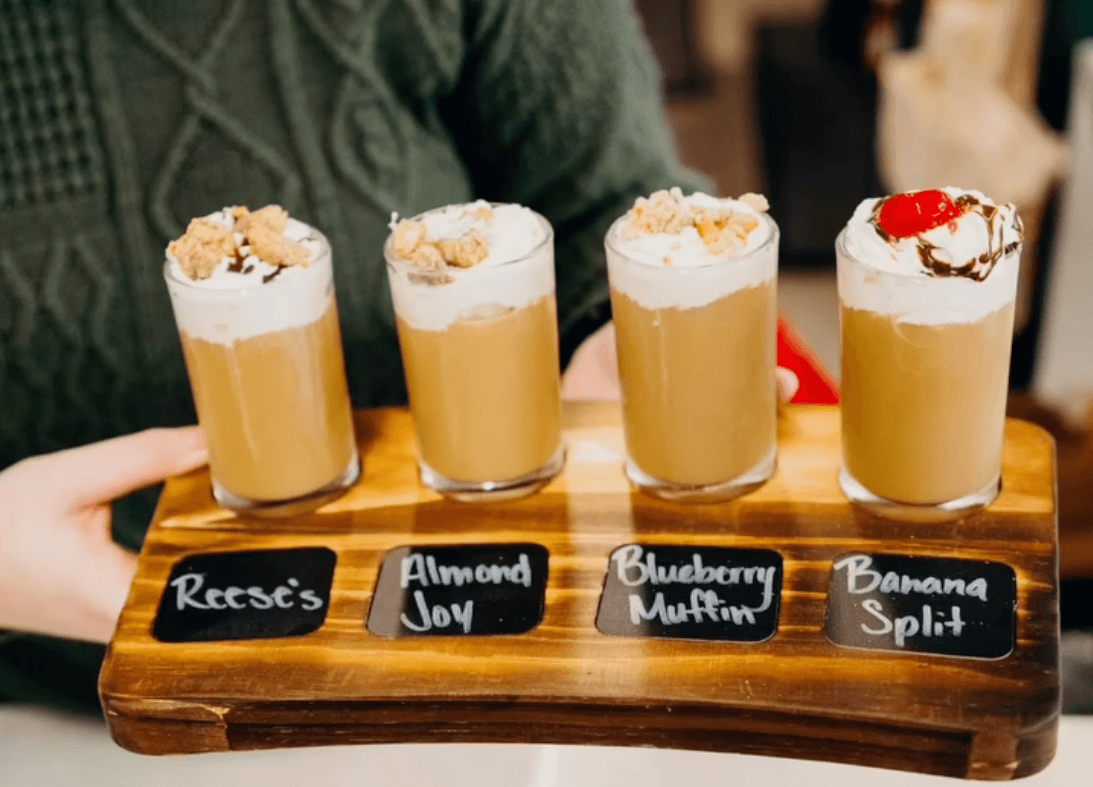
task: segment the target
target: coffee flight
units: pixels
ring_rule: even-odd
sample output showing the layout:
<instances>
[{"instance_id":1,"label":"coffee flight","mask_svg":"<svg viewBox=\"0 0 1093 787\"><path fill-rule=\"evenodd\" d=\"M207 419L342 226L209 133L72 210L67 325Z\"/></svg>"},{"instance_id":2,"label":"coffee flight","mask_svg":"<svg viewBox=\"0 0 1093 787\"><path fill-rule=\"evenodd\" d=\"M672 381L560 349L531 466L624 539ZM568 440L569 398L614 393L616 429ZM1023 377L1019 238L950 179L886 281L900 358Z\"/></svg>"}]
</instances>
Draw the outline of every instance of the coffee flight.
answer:
<instances>
[{"instance_id":1,"label":"coffee flight","mask_svg":"<svg viewBox=\"0 0 1093 787\"><path fill-rule=\"evenodd\" d=\"M997 205L980 192L946 188L864 201L836 241L842 351L842 464L838 483L850 501L889 516L955 517L989 504L999 490L1006 391L1023 227L1012 205ZM697 503L723 501L748 493L772 478L777 464L776 362L778 230L761 195L722 199L675 189L643 197L607 231L604 241L615 334L626 450L625 475L638 490L663 499ZM168 248L164 267L200 424L207 435L214 497L224 508L283 517L310 511L346 491L361 475L341 347L330 246L322 234L273 205L253 212L237 206L195 220ZM545 218L523 206L480 202L442 207L412 218L394 218L383 249L416 437L419 478L426 487L460 502L506 500L535 493L560 473L564 464L552 227Z\"/></svg>"}]
</instances>

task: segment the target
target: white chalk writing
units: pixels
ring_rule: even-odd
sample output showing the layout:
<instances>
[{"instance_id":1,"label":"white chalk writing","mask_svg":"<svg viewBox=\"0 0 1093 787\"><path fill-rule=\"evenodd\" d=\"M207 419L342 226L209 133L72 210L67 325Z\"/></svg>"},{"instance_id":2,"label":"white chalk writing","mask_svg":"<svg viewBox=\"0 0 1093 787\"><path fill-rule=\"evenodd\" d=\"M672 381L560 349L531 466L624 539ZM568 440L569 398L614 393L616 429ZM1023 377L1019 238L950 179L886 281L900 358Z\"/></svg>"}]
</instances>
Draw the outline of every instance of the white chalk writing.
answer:
<instances>
[{"instance_id":1,"label":"white chalk writing","mask_svg":"<svg viewBox=\"0 0 1093 787\"><path fill-rule=\"evenodd\" d=\"M251 586L246 588L231 586L224 588L204 587L206 575L198 573L186 573L169 582L176 592L175 600L177 609L219 610L230 609L242 610L248 608L263 610L271 609L275 606L284 609L295 608L298 598L301 609L312 612L322 607L324 602L310 589L299 590L299 580L292 578L268 592L263 587Z\"/></svg>"},{"instance_id":2,"label":"white chalk writing","mask_svg":"<svg viewBox=\"0 0 1093 787\"><path fill-rule=\"evenodd\" d=\"M413 596L419 620L413 621L405 612L400 615L401 622L408 628L415 632L421 633L429 631L434 628L444 629L454 624L462 626L463 633L470 633L473 619L473 600L468 600L461 605L457 603L452 603L447 606L439 604L429 606L422 590L415 590Z\"/></svg>"},{"instance_id":3,"label":"white chalk writing","mask_svg":"<svg viewBox=\"0 0 1093 787\"><path fill-rule=\"evenodd\" d=\"M612 556L619 581L630 588L648 584L656 585L689 584L700 585L717 584L725 586L740 584L767 583L767 572L773 572L774 568L738 566L706 566L699 552L694 553L690 562L686 564L665 566L658 564L655 552L651 550L647 552L639 545L627 545L616 550Z\"/></svg>"},{"instance_id":4,"label":"white chalk writing","mask_svg":"<svg viewBox=\"0 0 1093 787\"><path fill-rule=\"evenodd\" d=\"M471 566L446 565L438 564L434 556L417 553L402 558L400 584L403 589L408 589L415 581L420 587L438 586L461 587L474 584L502 584L506 582L531 587L532 581L532 572L528 556L524 552L519 555L515 565L479 564Z\"/></svg>"},{"instance_id":5,"label":"white chalk writing","mask_svg":"<svg viewBox=\"0 0 1093 787\"><path fill-rule=\"evenodd\" d=\"M887 595L896 594L906 595L912 593L931 595L956 595L974 598L987 603L988 586L986 579L979 577L973 579L969 582L959 579L933 577L917 578L891 571L883 573L871 568L873 561L870 555L851 555L833 564L836 571L846 570L847 592L856 595L866 594L876 591Z\"/></svg>"}]
</instances>

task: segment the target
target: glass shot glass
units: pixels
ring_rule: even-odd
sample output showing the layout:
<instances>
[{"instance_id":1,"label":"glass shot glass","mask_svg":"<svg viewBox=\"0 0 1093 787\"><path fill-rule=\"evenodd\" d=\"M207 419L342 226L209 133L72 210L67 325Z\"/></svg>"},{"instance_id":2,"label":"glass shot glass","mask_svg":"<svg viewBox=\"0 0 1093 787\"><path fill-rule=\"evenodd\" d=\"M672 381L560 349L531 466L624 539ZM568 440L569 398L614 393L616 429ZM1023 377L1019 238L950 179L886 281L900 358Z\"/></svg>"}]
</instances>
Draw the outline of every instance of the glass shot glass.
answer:
<instances>
[{"instance_id":1,"label":"glass shot glass","mask_svg":"<svg viewBox=\"0 0 1093 787\"><path fill-rule=\"evenodd\" d=\"M776 298L779 234L776 223L764 214L759 219L769 224L769 238L749 253L695 266L657 266L631 258L622 249L625 216L614 222L605 240L616 341L627 451L626 474L632 484L650 495L671 500L702 503L729 500L758 488L774 474L777 457L776 430Z\"/></svg>"},{"instance_id":2,"label":"glass shot glass","mask_svg":"<svg viewBox=\"0 0 1093 787\"><path fill-rule=\"evenodd\" d=\"M840 302L842 455L839 484L851 501L890 517L917 520L953 519L991 503L1000 490L1005 417L1020 253L1020 245L1003 255L986 282L919 276L878 270L855 258L847 248L845 229L836 240L837 275Z\"/></svg>"},{"instance_id":3,"label":"glass shot glass","mask_svg":"<svg viewBox=\"0 0 1093 787\"><path fill-rule=\"evenodd\" d=\"M308 266L280 274L266 282L240 287L213 287L189 280L167 261L164 273L176 319L199 422L206 436L214 498L225 508L260 516L294 516L311 510L341 495L360 476L360 461L354 433L334 291L331 250L326 239L317 231L290 219L304 245L314 250Z\"/></svg>"},{"instance_id":4,"label":"glass shot glass","mask_svg":"<svg viewBox=\"0 0 1093 787\"><path fill-rule=\"evenodd\" d=\"M532 212L543 240L523 256L465 269L425 270L393 255L393 234L384 249L418 452L419 477L425 486L450 498L466 502L508 500L534 493L562 471L565 455L561 433L560 375L554 277L553 230L545 218Z\"/></svg>"}]
</instances>

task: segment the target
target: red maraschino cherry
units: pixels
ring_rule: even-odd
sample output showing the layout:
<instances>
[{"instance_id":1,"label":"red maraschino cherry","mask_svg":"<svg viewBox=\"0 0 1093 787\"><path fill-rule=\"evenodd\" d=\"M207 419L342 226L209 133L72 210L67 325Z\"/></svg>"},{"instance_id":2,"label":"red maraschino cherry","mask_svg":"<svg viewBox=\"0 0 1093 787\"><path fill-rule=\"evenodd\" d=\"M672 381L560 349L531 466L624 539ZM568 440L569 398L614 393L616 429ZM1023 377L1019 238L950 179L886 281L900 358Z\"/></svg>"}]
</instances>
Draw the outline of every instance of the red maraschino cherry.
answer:
<instances>
[{"instance_id":1,"label":"red maraschino cherry","mask_svg":"<svg viewBox=\"0 0 1093 787\"><path fill-rule=\"evenodd\" d=\"M926 190L895 195L885 200L877 215L877 224L885 233L895 238L904 238L917 235L943 225L959 217L963 212L943 190Z\"/></svg>"}]
</instances>

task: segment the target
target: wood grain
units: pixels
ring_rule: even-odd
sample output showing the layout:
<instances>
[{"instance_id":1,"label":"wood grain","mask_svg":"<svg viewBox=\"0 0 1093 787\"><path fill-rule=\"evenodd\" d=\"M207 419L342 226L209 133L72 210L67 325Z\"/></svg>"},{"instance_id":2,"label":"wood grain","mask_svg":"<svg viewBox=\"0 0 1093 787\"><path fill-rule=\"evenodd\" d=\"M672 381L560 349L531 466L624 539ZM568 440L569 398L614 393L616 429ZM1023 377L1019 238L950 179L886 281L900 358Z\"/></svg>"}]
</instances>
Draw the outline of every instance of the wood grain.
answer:
<instances>
[{"instance_id":1,"label":"wood grain","mask_svg":"<svg viewBox=\"0 0 1093 787\"><path fill-rule=\"evenodd\" d=\"M781 416L779 471L763 489L729 504L684 507L630 492L621 472L622 438L617 406L590 403L570 406L567 412L568 469L541 493L523 500L490 506L451 503L420 487L415 476L412 426L408 413L393 408L357 414L365 467L362 481L346 496L308 517L277 523L244 519L214 506L205 470L169 481L144 546L137 575L100 676L100 695L114 739L133 751L156 754L344 743L476 741L638 745L804 757L982 779L1011 779L1040 771L1053 757L1059 709L1057 555L1053 444L1044 430L1021 421L1007 421L1002 494L986 511L953 524L906 524L882 520L849 506L837 489L838 408L790 407ZM822 635L831 559L846 552L871 551L1003 561L1017 573L1017 647L1008 658L992 661L839 648ZM594 628L596 610L611 549L632 541L778 549L784 560L782 607L776 636L757 644L607 637ZM534 541L551 550L543 623L528 634L500 637L386 639L369 634L364 624L381 558L396 545ZM326 622L315 633L295 639L169 644L156 642L149 633L169 571L178 560L193 553L319 545L335 550L338 558Z\"/></svg>"}]
</instances>

